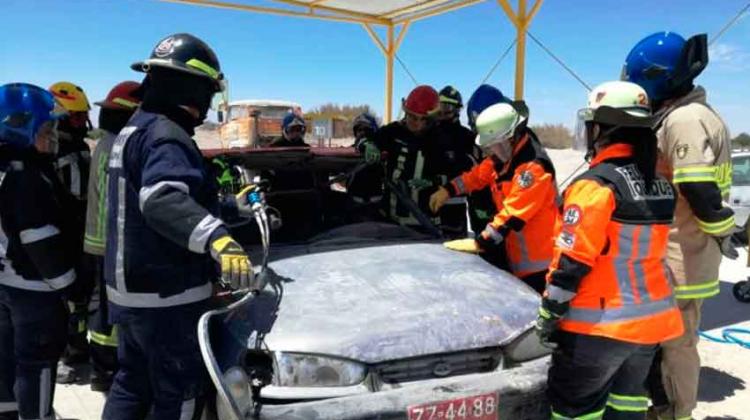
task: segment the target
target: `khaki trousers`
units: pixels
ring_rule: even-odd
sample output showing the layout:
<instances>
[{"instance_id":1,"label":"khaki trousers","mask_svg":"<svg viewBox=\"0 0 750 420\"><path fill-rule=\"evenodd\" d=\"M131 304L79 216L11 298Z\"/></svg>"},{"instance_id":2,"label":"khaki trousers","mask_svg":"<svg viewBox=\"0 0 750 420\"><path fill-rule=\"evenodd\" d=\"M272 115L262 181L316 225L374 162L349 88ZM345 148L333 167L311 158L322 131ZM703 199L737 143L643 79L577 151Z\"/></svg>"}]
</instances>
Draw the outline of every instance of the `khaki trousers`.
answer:
<instances>
[{"instance_id":1,"label":"khaki trousers","mask_svg":"<svg viewBox=\"0 0 750 420\"><path fill-rule=\"evenodd\" d=\"M673 419L677 420L690 419L692 411L696 408L700 369L700 359L697 349L699 339L697 332L701 316L702 299L692 299L688 300L678 300L678 305L681 311L686 332L680 337L662 343L662 361L661 365L663 386L669 401L669 406L656 407L656 411L660 420Z\"/></svg>"},{"instance_id":2,"label":"khaki trousers","mask_svg":"<svg viewBox=\"0 0 750 420\"><path fill-rule=\"evenodd\" d=\"M681 336L666 342L662 343L662 359L661 366L663 386L669 401L669 405L655 408L660 420L682 420L691 418L692 411L696 408L700 369L700 359L697 348L699 340L697 332L700 324L703 299L678 299L677 303L683 318L685 333ZM674 275L678 282L684 282L686 277L683 262L683 254L675 242L670 242L668 248L668 263Z\"/></svg>"}]
</instances>

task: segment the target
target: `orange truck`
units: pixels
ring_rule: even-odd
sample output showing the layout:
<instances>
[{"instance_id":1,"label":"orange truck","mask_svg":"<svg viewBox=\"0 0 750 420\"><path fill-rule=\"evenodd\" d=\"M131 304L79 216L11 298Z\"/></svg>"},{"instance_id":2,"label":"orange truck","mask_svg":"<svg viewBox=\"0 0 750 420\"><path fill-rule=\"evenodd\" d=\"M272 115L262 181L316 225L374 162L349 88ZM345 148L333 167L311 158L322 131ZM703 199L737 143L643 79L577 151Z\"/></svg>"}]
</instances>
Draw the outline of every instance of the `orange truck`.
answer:
<instances>
[{"instance_id":1,"label":"orange truck","mask_svg":"<svg viewBox=\"0 0 750 420\"><path fill-rule=\"evenodd\" d=\"M285 115L290 112L302 113L300 105L294 102L278 100L241 100L221 104L219 111L219 131L221 143L224 149L251 147L262 147L281 135L281 124Z\"/></svg>"}]
</instances>

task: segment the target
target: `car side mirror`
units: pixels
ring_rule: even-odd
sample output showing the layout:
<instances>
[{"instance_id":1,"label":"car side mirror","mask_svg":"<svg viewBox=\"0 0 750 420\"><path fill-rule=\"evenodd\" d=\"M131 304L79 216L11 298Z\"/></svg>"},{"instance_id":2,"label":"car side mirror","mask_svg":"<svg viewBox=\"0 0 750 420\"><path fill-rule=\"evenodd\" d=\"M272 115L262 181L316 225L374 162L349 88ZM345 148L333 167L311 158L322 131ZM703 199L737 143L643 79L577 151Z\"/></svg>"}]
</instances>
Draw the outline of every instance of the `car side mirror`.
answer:
<instances>
[{"instance_id":1,"label":"car side mirror","mask_svg":"<svg viewBox=\"0 0 750 420\"><path fill-rule=\"evenodd\" d=\"M224 115L223 111L217 111L217 118L219 123L223 123L224 121Z\"/></svg>"}]
</instances>

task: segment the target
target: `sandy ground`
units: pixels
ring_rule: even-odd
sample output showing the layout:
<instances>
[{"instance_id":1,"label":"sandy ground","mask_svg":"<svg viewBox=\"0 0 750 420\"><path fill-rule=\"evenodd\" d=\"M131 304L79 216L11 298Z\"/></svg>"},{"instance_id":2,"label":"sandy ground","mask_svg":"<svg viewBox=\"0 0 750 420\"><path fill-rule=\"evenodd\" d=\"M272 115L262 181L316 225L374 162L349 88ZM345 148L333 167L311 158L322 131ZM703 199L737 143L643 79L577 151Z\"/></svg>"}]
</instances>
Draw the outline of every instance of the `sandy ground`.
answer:
<instances>
[{"instance_id":1,"label":"sandy ground","mask_svg":"<svg viewBox=\"0 0 750 420\"><path fill-rule=\"evenodd\" d=\"M735 345L715 343L705 340L700 340L699 349L703 363L699 396L700 400L698 407L694 414L695 419L717 420L750 419L750 351ZM721 294L705 303L703 313L702 329L711 335L719 336L722 329L729 327L739 327L750 328L750 304L742 304L734 299L731 292L733 284L747 278L750 273L750 269L746 268L747 254L746 250L742 250L738 261L724 260L721 267ZM96 420L100 418L104 401L103 394L91 392L87 383L58 386L55 402L55 408L60 419ZM559 181L563 181L583 163L581 153L570 150L551 150L550 154L555 164Z\"/></svg>"}]
</instances>

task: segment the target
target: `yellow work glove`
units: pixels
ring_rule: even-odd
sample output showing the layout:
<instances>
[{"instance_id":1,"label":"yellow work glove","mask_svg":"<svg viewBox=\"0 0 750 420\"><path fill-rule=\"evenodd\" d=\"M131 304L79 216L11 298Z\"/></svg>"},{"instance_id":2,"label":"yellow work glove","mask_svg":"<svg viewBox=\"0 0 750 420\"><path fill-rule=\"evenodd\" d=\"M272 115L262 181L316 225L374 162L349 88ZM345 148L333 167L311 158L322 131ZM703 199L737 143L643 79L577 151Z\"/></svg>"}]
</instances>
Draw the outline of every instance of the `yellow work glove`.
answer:
<instances>
[{"instance_id":1,"label":"yellow work glove","mask_svg":"<svg viewBox=\"0 0 750 420\"><path fill-rule=\"evenodd\" d=\"M481 251L481 249L475 240L471 238L465 238L467 239L462 239L445 242L443 244L444 247L451 250L475 254L479 254Z\"/></svg>"},{"instance_id":2,"label":"yellow work glove","mask_svg":"<svg viewBox=\"0 0 750 420\"><path fill-rule=\"evenodd\" d=\"M445 203L451 198L448 190L444 187L440 187L437 191L430 196L429 202L429 206L432 212L436 214Z\"/></svg>"},{"instance_id":3,"label":"yellow work glove","mask_svg":"<svg viewBox=\"0 0 750 420\"><path fill-rule=\"evenodd\" d=\"M211 244L210 250L212 257L221 265L221 282L234 290L251 288L254 284L254 275L251 263L248 256L240 245L233 239L230 236L226 235L214 240Z\"/></svg>"}]
</instances>

